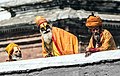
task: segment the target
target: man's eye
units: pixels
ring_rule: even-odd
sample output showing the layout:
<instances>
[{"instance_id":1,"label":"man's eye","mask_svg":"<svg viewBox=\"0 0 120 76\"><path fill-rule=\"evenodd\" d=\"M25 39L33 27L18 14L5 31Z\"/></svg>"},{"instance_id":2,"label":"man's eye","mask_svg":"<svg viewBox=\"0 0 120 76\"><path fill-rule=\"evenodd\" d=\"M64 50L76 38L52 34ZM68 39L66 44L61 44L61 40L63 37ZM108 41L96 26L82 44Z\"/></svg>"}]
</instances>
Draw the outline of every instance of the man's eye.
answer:
<instances>
[{"instance_id":1,"label":"man's eye","mask_svg":"<svg viewBox=\"0 0 120 76\"><path fill-rule=\"evenodd\" d=\"M46 25L46 29L50 28L50 26L48 25Z\"/></svg>"},{"instance_id":2,"label":"man's eye","mask_svg":"<svg viewBox=\"0 0 120 76\"><path fill-rule=\"evenodd\" d=\"M44 31L44 28L42 26L41 31Z\"/></svg>"},{"instance_id":3,"label":"man's eye","mask_svg":"<svg viewBox=\"0 0 120 76\"><path fill-rule=\"evenodd\" d=\"M17 53L19 51L14 51Z\"/></svg>"}]
</instances>

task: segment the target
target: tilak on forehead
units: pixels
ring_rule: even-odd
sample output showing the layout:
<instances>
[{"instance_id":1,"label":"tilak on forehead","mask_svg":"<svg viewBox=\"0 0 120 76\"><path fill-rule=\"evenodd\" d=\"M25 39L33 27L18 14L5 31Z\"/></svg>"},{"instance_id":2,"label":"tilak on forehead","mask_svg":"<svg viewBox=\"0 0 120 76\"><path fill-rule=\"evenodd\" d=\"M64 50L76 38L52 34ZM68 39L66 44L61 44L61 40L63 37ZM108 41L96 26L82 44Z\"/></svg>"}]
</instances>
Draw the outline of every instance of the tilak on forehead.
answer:
<instances>
[{"instance_id":1,"label":"tilak on forehead","mask_svg":"<svg viewBox=\"0 0 120 76\"><path fill-rule=\"evenodd\" d=\"M47 23L45 22L46 23L42 23L40 26L40 28L46 28Z\"/></svg>"},{"instance_id":2,"label":"tilak on forehead","mask_svg":"<svg viewBox=\"0 0 120 76\"><path fill-rule=\"evenodd\" d=\"M18 47L14 47L14 51L20 50L20 48Z\"/></svg>"}]
</instances>

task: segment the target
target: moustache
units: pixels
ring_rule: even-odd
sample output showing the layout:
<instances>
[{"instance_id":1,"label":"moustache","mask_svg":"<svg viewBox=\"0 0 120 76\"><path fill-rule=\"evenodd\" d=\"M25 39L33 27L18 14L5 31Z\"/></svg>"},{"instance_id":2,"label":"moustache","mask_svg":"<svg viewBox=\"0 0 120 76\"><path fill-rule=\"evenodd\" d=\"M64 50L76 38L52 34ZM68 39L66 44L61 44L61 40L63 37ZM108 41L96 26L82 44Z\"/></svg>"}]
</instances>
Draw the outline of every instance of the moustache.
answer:
<instances>
[{"instance_id":1,"label":"moustache","mask_svg":"<svg viewBox=\"0 0 120 76\"><path fill-rule=\"evenodd\" d=\"M101 34L97 32L93 35L99 35Z\"/></svg>"},{"instance_id":2,"label":"moustache","mask_svg":"<svg viewBox=\"0 0 120 76\"><path fill-rule=\"evenodd\" d=\"M50 30L46 31L48 30L43 30L45 31L40 31L44 34L46 34L50 32Z\"/></svg>"},{"instance_id":3,"label":"moustache","mask_svg":"<svg viewBox=\"0 0 120 76\"><path fill-rule=\"evenodd\" d=\"M15 54L16 57L22 57L22 54Z\"/></svg>"},{"instance_id":4,"label":"moustache","mask_svg":"<svg viewBox=\"0 0 120 76\"><path fill-rule=\"evenodd\" d=\"M49 31L45 31L44 34L51 32Z\"/></svg>"}]
</instances>

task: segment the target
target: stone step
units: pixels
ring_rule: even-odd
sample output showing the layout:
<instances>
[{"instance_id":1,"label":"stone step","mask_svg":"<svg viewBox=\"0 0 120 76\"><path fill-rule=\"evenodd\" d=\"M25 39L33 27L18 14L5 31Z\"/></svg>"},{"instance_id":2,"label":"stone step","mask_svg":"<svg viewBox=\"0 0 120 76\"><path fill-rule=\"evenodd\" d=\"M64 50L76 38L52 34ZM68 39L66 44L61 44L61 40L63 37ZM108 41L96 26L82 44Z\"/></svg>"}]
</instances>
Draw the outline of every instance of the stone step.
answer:
<instances>
[{"instance_id":1,"label":"stone step","mask_svg":"<svg viewBox=\"0 0 120 76\"><path fill-rule=\"evenodd\" d=\"M7 39L3 41L0 42L0 47L1 45L0 51L3 51L8 44L12 42L13 42L19 45L22 49L27 48L28 48L32 47L30 48L35 47L41 46L41 41L42 43L41 38L41 36L36 35L36 38L35 35L30 35L32 36L26 36L25 38L25 36L18 38L20 37L16 37L19 39L15 39L11 40L13 39L8 39L7 41Z\"/></svg>"},{"instance_id":2,"label":"stone step","mask_svg":"<svg viewBox=\"0 0 120 76\"><path fill-rule=\"evenodd\" d=\"M30 49L38 47L42 48L40 47L42 47L42 43L35 43L33 44L21 45L18 46L22 49L21 50L26 49L30 48L28 49L32 48ZM3 52L5 52L5 47L1 47L0 49L0 53Z\"/></svg>"},{"instance_id":3,"label":"stone step","mask_svg":"<svg viewBox=\"0 0 120 76\"><path fill-rule=\"evenodd\" d=\"M42 36L41 35L40 33L38 34L29 35L25 36L27 35L23 36L11 37L0 39L0 41L4 41L11 40L15 40L27 38L38 37Z\"/></svg>"}]
</instances>

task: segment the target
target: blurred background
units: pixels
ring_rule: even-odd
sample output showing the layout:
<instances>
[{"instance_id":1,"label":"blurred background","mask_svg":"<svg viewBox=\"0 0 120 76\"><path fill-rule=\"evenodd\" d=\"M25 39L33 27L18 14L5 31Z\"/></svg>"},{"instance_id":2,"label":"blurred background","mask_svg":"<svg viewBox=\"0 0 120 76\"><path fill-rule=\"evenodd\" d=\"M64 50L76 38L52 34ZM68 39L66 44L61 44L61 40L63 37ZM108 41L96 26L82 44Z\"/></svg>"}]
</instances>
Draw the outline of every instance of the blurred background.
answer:
<instances>
[{"instance_id":1,"label":"blurred background","mask_svg":"<svg viewBox=\"0 0 120 76\"><path fill-rule=\"evenodd\" d=\"M110 31L114 38L118 49L120 48L120 0L0 0L0 62L4 62L7 58L8 55L7 54L4 50L7 45L11 42L14 42L19 45L23 54L23 59L29 59L38 58L42 57L41 50L41 35L39 32L39 30L34 21L35 17L38 15L44 16L48 21L48 22L54 26L58 27L70 32L78 37L79 43L79 50L80 52L84 52L90 38L91 34L87 27L85 25L86 18L93 12L96 15L100 16L103 21L103 28L107 29Z\"/></svg>"}]
</instances>

